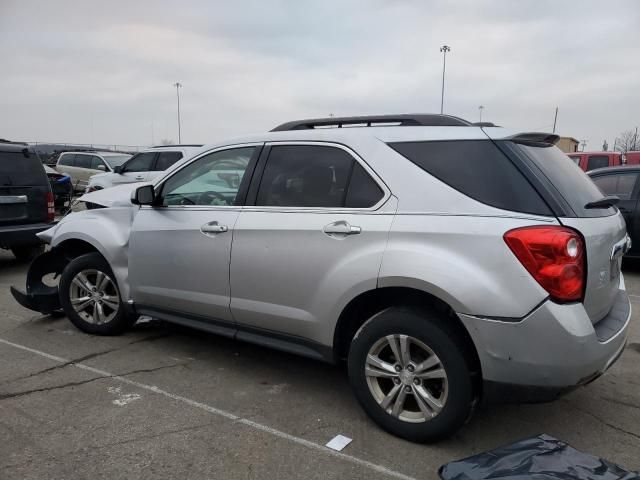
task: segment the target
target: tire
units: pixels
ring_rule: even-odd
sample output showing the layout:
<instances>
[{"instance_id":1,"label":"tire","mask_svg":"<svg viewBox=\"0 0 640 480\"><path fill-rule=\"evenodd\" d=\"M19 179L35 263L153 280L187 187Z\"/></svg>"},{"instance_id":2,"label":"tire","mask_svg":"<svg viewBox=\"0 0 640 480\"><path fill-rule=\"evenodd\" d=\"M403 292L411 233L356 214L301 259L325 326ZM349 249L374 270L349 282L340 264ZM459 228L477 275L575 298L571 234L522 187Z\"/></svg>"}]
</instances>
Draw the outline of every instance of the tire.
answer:
<instances>
[{"instance_id":1,"label":"tire","mask_svg":"<svg viewBox=\"0 0 640 480\"><path fill-rule=\"evenodd\" d=\"M348 357L349 379L355 395L365 411L376 423L391 434L415 442L429 442L446 438L456 431L470 418L474 404L474 392L470 369L456 332L442 316L430 309L403 307L391 307L375 315L360 328L352 340ZM409 356L402 361L402 344L408 345ZM396 360L393 347L399 353L400 361ZM389 396L392 400L389 404L382 405ZM373 365L380 359L386 364ZM436 378L417 378L423 376ZM392 395L394 388L397 393Z\"/></svg>"},{"instance_id":2,"label":"tire","mask_svg":"<svg viewBox=\"0 0 640 480\"><path fill-rule=\"evenodd\" d=\"M30 260L36 257L44 252L45 246L41 244L37 245L32 245L26 246L12 247L11 250L14 255L18 260L22 261L26 260Z\"/></svg>"},{"instance_id":3,"label":"tire","mask_svg":"<svg viewBox=\"0 0 640 480\"><path fill-rule=\"evenodd\" d=\"M113 273L107 261L98 253L89 253L73 259L63 270L59 282L59 293L60 303L66 315L77 328L87 333L99 335L116 335L122 333L132 326L136 318L128 312L121 299ZM84 298L82 302L77 302Z\"/></svg>"}]
</instances>

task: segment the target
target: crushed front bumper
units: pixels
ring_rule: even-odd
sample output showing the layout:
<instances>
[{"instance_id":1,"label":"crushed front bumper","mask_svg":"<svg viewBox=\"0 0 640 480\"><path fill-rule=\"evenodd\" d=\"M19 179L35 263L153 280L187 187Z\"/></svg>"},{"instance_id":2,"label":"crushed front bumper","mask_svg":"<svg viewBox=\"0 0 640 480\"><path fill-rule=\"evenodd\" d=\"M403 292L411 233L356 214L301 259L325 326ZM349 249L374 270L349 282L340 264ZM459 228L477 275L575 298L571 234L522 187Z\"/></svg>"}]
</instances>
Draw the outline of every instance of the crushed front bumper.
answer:
<instances>
[{"instance_id":1,"label":"crushed front bumper","mask_svg":"<svg viewBox=\"0 0 640 480\"><path fill-rule=\"evenodd\" d=\"M26 292L25 292L11 285L10 289L11 293L18 303L24 307L42 313L47 314L61 309L59 298L57 285L48 285L43 282L43 277L52 273L56 278L62 271L68 261L61 252L54 250L44 253L36 258L32 263L27 274L26 287Z\"/></svg>"},{"instance_id":2,"label":"crushed front bumper","mask_svg":"<svg viewBox=\"0 0 640 480\"><path fill-rule=\"evenodd\" d=\"M606 317L593 325L582 304L558 304L547 300L521 321L511 322L497 321L463 314L459 315L473 339L480 359L484 385L484 393L488 401L545 401L592 381L602 374L619 358L626 344L631 311L631 306L623 282L612 308Z\"/></svg>"}]
</instances>

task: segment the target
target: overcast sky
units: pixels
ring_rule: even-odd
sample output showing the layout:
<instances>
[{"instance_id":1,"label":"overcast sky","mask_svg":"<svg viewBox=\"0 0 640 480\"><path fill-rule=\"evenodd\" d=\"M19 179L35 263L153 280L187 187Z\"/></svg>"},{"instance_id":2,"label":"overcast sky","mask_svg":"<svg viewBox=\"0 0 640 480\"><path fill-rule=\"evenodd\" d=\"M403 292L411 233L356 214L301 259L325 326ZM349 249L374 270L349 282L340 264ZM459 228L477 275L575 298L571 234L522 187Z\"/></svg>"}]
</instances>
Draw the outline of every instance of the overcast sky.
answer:
<instances>
[{"instance_id":1,"label":"overcast sky","mask_svg":"<svg viewBox=\"0 0 640 480\"><path fill-rule=\"evenodd\" d=\"M18 140L143 145L166 138L177 141L175 81L181 81L182 142L213 142L229 136L267 130L284 121L316 116L424 112L439 112L442 68L441 44L452 47L447 59L445 112L477 122L479 105L485 105L483 120L523 130L552 130L555 106L559 106L558 133L588 140L587 149L599 149L606 138L611 146L619 132L640 126L640 1L431 1L427 0L309 1L166 1L58 1L0 0L0 137Z\"/></svg>"}]
</instances>

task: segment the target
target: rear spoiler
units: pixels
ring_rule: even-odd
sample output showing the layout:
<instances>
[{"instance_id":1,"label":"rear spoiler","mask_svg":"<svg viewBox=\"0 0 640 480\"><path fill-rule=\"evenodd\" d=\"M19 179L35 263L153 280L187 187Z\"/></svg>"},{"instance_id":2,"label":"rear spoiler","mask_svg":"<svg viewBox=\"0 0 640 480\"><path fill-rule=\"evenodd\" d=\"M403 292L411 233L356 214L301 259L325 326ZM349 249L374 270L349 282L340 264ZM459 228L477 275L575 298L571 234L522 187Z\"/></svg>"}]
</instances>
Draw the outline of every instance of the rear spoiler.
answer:
<instances>
[{"instance_id":1,"label":"rear spoiler","mask_svg":"<svg viewBox=\"0 0 640 480\"><path fill-rule=\"evenodd\" d=\"M507 138L507 140L513 141L513 142L529 146L540 147L549 147L555 145L559 139L559 135L546 133L531 132L529 133L520 133Z\"/></svg>"}]
</instances>

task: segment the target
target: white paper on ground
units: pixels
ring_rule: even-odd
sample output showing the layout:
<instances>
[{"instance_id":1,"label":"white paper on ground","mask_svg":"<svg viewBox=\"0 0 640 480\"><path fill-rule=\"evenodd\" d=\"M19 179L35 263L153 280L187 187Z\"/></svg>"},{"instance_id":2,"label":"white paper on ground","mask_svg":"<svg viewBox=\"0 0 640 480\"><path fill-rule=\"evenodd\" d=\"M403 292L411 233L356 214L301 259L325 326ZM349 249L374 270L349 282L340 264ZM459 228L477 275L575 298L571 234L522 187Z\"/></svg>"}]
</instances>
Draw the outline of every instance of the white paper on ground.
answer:
<instances>
[{"instance_id":1,"label":"white paper on ground","mask_svg":"<svg viewBox=\"0 0 640 480\"><path fill-rule=\"evenodd\" d=\"M334 450L339 451L343 450L350 442L351 444L352 439L342 435L337 435L331 440L325 446Z\"/></svg>"}]
</instances>

